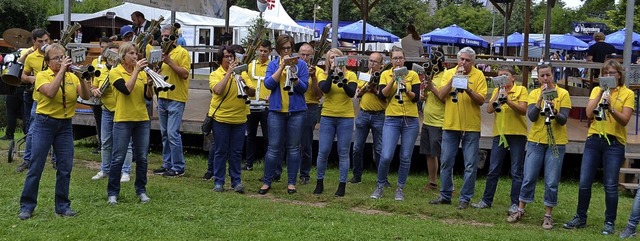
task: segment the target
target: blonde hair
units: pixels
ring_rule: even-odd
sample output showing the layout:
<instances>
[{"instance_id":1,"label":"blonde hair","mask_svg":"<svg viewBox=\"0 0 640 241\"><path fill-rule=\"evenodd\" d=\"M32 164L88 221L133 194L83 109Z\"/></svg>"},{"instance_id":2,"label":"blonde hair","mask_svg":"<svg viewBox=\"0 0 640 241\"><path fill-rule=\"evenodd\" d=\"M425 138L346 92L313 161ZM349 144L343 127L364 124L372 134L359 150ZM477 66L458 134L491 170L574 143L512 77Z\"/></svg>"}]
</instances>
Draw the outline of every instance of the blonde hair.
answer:
<instances>
[{"instance_id":1,"label":"blonde hair","mask_svg":"<svg viewBox=\"0 0 640 241\"><path fill-rule=\"evenodd\" d=\"M600 32L598 32L594 34L594 40L597 42L603 41L605 40L605 36L604 33Z\"/></svg>"},{"instance_id":2,"label":"blonde hair","mask_svg":"<svg viewBox=\"0 0 640 241\"><path fill-rule=\"evenodd\" d=\"M333 63L333 61L330 57L330 53L336 54L339 56L344 56L344 53L340 50L337 48L331 48L331 49L327 51L326 55L327 63L329 63L325 65L327 73L329 72L327 71L331 68L331 64Z\"/></svg>"},{"instance_id":3,"label":"blonde hair","mask_svg":"<svg viewBox=\"0 0 640 241\"><path fill-rule=\"evenodd\" d=\"M619 86L623 86L625 83L624 68L618 61L611 59L604 63L601 69L601 74L607 72L608 69L612 67L617 71L620 76L620 79L616 80L618 81L617 84Z\"/></svg>"},{"instance_id":4,"label":"blonde hair","mask_svg":"<svg viewBox=\"0 0 640 241\"><path fill-rule=\"evenodd\" d=\"M121 64L125 62L124 59L125 61L124 57L128 51L132 48L135 50L136 50L136 46L134 43L130 42L125 42L121 44L118 49L118 55L120 59L120 62Z\"/></svg>"}]
</instances>

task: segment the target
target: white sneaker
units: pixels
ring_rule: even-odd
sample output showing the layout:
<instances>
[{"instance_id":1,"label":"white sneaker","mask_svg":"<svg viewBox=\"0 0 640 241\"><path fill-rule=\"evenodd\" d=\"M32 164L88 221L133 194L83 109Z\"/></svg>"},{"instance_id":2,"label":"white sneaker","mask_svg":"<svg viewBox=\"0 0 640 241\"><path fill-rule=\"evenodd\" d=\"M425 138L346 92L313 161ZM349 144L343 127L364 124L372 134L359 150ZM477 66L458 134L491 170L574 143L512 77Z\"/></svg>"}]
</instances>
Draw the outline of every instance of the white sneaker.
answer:
<instances>
[{"instance_id":1,"label":"white sneaker","mask_svg":"<svg viewBox=\"0 0 640 241\"><path fill-rule=\"evenodd\" d=\"M126 173L122 173L122 175L120 181L121 182L129 182L130 180L130 175Z\"/></svg>"},{"instance_id":2,"label":"white sneaker","mask_svg":"<svg viewBox=\"0 0 640 241\"><path fill-rule=\"evenodd\" d=\"M99 171L96 175L92 177L92 180L97 180L107 177L107 174L102 171Z\"/></svg>"}]
</instances>

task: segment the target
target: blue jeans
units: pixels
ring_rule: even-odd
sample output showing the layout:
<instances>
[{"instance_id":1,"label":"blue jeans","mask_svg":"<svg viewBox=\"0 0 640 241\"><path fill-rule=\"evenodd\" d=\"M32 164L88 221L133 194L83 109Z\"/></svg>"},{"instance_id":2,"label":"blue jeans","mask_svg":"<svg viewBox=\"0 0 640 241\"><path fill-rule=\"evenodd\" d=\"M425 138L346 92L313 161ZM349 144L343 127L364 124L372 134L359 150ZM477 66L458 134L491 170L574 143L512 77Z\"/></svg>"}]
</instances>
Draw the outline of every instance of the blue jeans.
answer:
<instances>
[{"instance_id":1,"label":"blue jeans","mask_svg":"<svg viewBox=\"0 0 640 241\"><path fill-rule=\"evenodd\" d=\"M353 173L354 177L361 177L363 172L363 154L366 144L366 140L370 130L371 130L373 137L373 145L375 153L374 160L373 160L377 167L379 163L382 150L382 135L385 117L384 111L374 112L360 111L355 121L355 133L353 143L353 151L352 155L353 169Z\"/></svg>"},{"instance_id":2,"label":"blue jeans","mask_svg":"<svg viewBox=\"0 0 640 241\"><path fill-rule=\"evenodd\" d=\"M34 122L34 119L36 115L37 101L32 101L33 104L30 110L29 121L26 123L29 123L29 126L27 134L25 138L25 148L24 152L23 159L25 162L29 162L31 159L32 140L33 140L32 134L34 130L32 125L30 124ZM52 156L52 163L56 163L56 159L55 152Z\"/></svg>"},{"instance_id":3,"label":"blue jeans","mask_svg":"<svg viewBox=\"0 0 640 241\"><path fill-rule=\"evenodd\" d=\"M112 112L103 108L102 110L101 129L101 171L105 174L110 172L110 167L113 156L112 150L113 148L113 124L114 112ZM124 163L121 171L124 173L129 174L131 170L132 160L132 144L130 140L126 156L125 157Z\"/></svg>"},{"instance_id":4,"label":"blue jeans","mask_svg":"<svg viewBox=\"0 0 640 241\"><path fill-rule=\"evenodd\" d=\"M605 196L605 221L614 223L616 219L618 202L618 175L625 158L625 146L621 143L613 136L608 136L611 144L609 145L605 139L596 134L588 137L586 141L582 159L579 187L579 192L577 210L577 215L586 220L592 192L592 185L594 181L594 176L602 162L603 168L603 177Z\"/></svg>"},{"instance_id":5,"label":"blue jeans","mask_svg":"<svg viewBox=\"0 0 640 241\"><path fill-rule=\"evenodd\" d=\"M628 225L635 229L640 221L640 191L637 191L636 194L635 198L634 198L630 216L628 221Z\"/></svg>"},{"instance_id":6,"label":"blue jeans","mask_svg":"<svg viewBox=\"0 0 640 241\"><path fill-rule=\"evenodd\" d=\"M315 127L318 121L319 115L319 109L317 104L308 104L307 107L306 117L304 121L301 135L300 146L301 157L300 172L300 178L310 178L310 171L312 167L313 143L313 138Z\"/></svg>"},{"instance_id":7,"label":"blue jeans","mask_svg":"<svg viewBox=\"0 0 640 241\"><path fill-rule=\"evenodd\" d=\"M283 157L283 146L286 148L288 180L288 185L296 185L296 179L300 164L300 141L302 128L306 115L305 111L292 112L286 113L271 111L268 118L269 128L269 142L267 154L265 158L266 165L264 173L263 184L270 186L275 174L278 163L282 163Z\"/></svg>"},{"instance_id":8,"label":"blue jeans","mask_svg":"<svg viewBox=\"0 0 640 241\"><path fill-rule=\"evenodd\" d=\"M520 194L519 201L526 203L532 203L534 200L535 188L541 167L544 165L544 179L545 183L544 204L547 207L553 207L557 206L558 195L558 188L565 151L565 145L557 145L558 153L558 157L554 157L553 151L549 147L547 144L543 144L532 142L527 142L526 153L524 167L523 182Z\"/></svg>"},{"instance_id":9,"label":"blue jeans","mask_svg":"<svg viewBox=\"0 0 640 241\"><path fill-rule=\"evenodd\" d=\"M213 172L215 185L224 185L225 181L225 171L227 162L229 162L229 173L231 180L231 186L234 187L241 182L241 166L244 141L244 135L246 128L246 124L232 124L222 123L214 120L213 125L214 130L213 136L216 141L212 143L212 148L209 153L214 152L214 167Z\"/></svg>"},{"instance_id":10,"label":"blue jeans","mask_svg":"<svg viewBox=\"0 0 640 241\"><path fill-rule=\"evenodd\" d=\"M462 141L462 148L465 168L464 175L464 182L460 192L460 202L469 202L474 194L478 160L479 144L480 132L474 132L468 131L464 132L460 131L443 130L441 157L441 170L440 175L441 183L440 196L446 200L451 200L453 189L453 169L460 142Z\"/></svg>"},{"instance_id":11,"label":"blue jeans","mask_svg":"<svg viewBox=\"0 0 640 241\"><path fill-rule=\"evenodd\" d=\"M178 172L184 172L185 168L185 163L183 153L183 148L180 130L182 122L182 118L185 107L185 103L183 102L159 98L157 99L158 106L158 116L162 138L163 148L162 157L163 163L163 167Z\"/></svg>"},{"instance_id":12,"label":"blue jeans","mask_svg":"<svg viewBox=\"0 0 640 241\"><path fill-rule=\"evenodd\" d=\"M522 135L505 135L505 136L510 147L505 148L499 144L500 136L495 136L493 139L493 145L491 150L491 154L489 166L489 172L487 175L486 184L484 194L482 201L488 205L492 205L503 163L507 152L510 152L511 164L510 174L512 179L512 183L510 197L512 205L518 205L519 197L522 184L523 172L523 165L525 153L525 148L527 141L527 137Z\"/></svg>"},{"instance_id":13,"label":"blue jeans","mask_svg":"<svg viewBox=\"0 0 640 241\"><path fill-rule=\"evenodd\" d=\"M339 160L339 181L342 183L346 183L348 177L349 165L350 164L349 157L354 122L353 118L332 117L322 116L320 120L319 139L319 144L317 160L317 180L323 180L328 163L328 158L332 148L334 137L337 136L337 145Z\"/></svg>"},{"instance_id":14,"label":"blue jeans","mask_svg":"<svg viewBox=\"0 0 640 241\"><path fill-rule=\"evenodd\" d=\"M266 110L261 112L251 112L247 117L246 128L247 126L246 149L246 165L251 168L256 160L256 150L259 148L256 144L258 124L260 125L262 132L262 136L264 145L263 148L266 154L268 143L268 125L267 123L269 110Z\"/></svg>"},{"instance_id":15,"label":"blue jeans","mask_svg":"<svg viewBox=\"0 0 640 241\"><path fill-rule=\"evenodd\" d=\"M25 134L27 134L29 130L30 125L31 121L32 123L31 116L33 116L32 111L33 106L35 106L32 94L33 94L33 91L25 91L27 90L23 91L23 99L22 97L23 103L22 107L23 109L22 117L23 123L23 130ZM33 109L33 112L35 112L35 109Z\"/></svg>"},{"instance_id":16,"label":"blue jeans","mask_svg":"<svg viewBox=\"0 0 640 241\"><path fill-rule=\"evenodd\" d=\"M32 152L31 161L31 165L27 173L20 201L20 205L21 211L32 213L36 207L40 180L50 147L53 145L58 161L56 173L55 196L55 213L62 213L70 209L69 188L74 155L72 124L72 119L58 119L52 118L46 115L39 114L34 116L32 124L33 136L34 140L38 140L32 144L31 148Z\"/></svg>"},{"instance_id":17,"label":"blue jeans","mask_svg":"<svg viewBox=\"0 0 640 241\"><path fill-rule=\"evenodd\" d=\"M412 117L386 117L384 121L382 147L380 159L377 172L377 181L378 185L384 185L387 181L390 164L393 159L398 140L400 139L399 168L398 173L398 187L403 188L405 184L409 173L412 156L416 141L419 132L420 124L418 118Z\"/></svg>"},{"instance_id":18,"label":"blue jeans","mask_svg":"<svg viewBox=\"0 0 640 241\"><path fill-rule=\"evenodd\" d=\"M113 126L113 159L111 163L111 169L118 170L122 168L126 155L130 141L132 140L133 144L133 158L136 164L136 169L135 173L136 177L134 185L137 196L138 194L146 193L147 171L147 157L149 145L150 121L136 121L134 122L115 122ZM108 196L118 196L120 191L120 184L121 172L113 171L115 172L109 172L109 178L107 190Z\"/></svg>"}]
</instances>

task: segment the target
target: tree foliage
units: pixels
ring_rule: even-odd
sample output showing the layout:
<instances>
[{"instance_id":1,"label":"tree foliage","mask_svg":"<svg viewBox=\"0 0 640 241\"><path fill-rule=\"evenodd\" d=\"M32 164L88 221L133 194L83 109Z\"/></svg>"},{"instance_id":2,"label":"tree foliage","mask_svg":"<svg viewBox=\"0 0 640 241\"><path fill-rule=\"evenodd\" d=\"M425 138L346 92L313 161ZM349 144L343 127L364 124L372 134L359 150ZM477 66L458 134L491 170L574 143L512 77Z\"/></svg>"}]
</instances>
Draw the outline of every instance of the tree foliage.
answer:
<instances>
[{"instance_id":1,"label":"tree foliage","mask_svg":"<svg viewBox=\"0 0 640 241\"><path fill-rule=\"evenodd\" d=\"M18 1L12 0L0 0L0 16L2 16L2 21L0 21L0 34L5 30L11 28L21 28L30 31L35 28L43 28L48 24L47 19L47 12L48 0L22 0Z\"/></svg>"},{"instance_id":2,"label":"tree foliage","mask_svg":"<svg viewBox=\"0 0 640 241\"><path fill-rule=\"evenodd\" d=\"M613 9L606 11L607 18L604 21L612 31L619 30L625 28L626 11L626 7L627 1L625 0L621 0ZM634 8L634 32L640 32L640 3L636 0Z\"/></svg>"}]
</instances>

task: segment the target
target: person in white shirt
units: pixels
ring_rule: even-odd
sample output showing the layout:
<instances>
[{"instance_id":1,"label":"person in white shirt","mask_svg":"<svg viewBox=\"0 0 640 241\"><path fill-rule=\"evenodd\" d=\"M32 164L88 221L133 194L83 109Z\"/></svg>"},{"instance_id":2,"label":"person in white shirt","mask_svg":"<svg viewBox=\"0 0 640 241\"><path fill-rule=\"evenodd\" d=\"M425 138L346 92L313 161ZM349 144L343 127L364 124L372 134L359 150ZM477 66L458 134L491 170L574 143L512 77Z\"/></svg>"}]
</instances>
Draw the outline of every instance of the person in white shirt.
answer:
<instances>
[{"instance_id":1,"label":"person in white shirt","mask_svg":"<svg viewBox=\"0 0 640 241\"><path fill-rule=\"evenodd\" d=\"M401 45L406 57L419 57L424 54L424 50L420 35L417 32L414 25L410 24L407 28L408 35L401 39Z\"/></svg>"}]
</instances>

